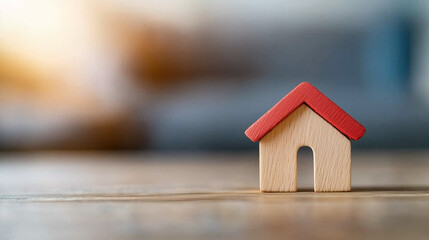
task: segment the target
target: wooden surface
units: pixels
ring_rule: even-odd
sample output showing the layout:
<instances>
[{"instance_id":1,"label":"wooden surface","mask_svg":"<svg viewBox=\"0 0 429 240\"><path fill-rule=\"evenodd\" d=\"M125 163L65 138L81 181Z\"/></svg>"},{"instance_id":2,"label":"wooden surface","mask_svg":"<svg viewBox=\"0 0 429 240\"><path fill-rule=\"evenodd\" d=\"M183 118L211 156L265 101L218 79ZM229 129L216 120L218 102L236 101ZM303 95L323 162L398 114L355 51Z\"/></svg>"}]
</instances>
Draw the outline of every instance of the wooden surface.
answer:
<instances>
[{"instance_id":1,"label":"wooden surface","mask_svg":"<svg viewBox=\"0 0 429 240\"><path fill-rule=\"evenodd\" d=\"M314 158L314 191L321 192L350 191L351 172L351 144L349 139L322 118L307 106L303 104L265 136L261 139L259 144L260 154L260 190L268 192L293 192L297 191L297 154L299 149L303 146L308 146L313 150Z\"/></svg>"},{"instance_id":2,"label":"wooden surface","mask_svg":"<svg viewBox=\"0 0 429 240\"><path fill-rule=\"evenodd\" d=\"M63 154L59 153L41 154L0 154L0 239L11 240L89 239L93 240L142 239L364 239L429 239L429 152L359 152L353 151L352 174L353 191L344 193L311 193L312 179L311 154L299 154L298 173L298 188L304 188L305 192L267 194L258 192L258 153L246 154L108 154Z\"/></svg>"},{"instance_id":3,"label":"wooden surface","mask_svg":"<svg viewBox=\"0 0 429 240\"><path fill-rule=\"evenodd\" d=\"M306 82L303 82L294 89L247 129L245 133L251 140L255 142L260 140L278 124L291 114L296 109L303 104L306 104L328 122L349 138L355 140L360 139L365 133L365 128L337 105L312 85ZM355 99L355 101L359 101L359 99Z\"/></svg>"}]
</instances>

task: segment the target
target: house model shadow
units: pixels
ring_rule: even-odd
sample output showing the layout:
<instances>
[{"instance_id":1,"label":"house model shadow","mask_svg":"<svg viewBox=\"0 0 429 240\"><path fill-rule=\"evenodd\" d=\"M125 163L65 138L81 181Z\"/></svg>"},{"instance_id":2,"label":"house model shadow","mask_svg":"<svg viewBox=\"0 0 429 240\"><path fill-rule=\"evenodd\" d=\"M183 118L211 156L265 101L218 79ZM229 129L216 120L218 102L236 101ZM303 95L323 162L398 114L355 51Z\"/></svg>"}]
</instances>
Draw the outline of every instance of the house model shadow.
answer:
<instances>
[{"instance_id":1,"label":"house model shadow","mask_svg":"<svg viewBox=\"0 0 429 240\"><path fill-rule=\"evenodd\" d=\"M260 190L266 192L297 192L297 152L300 147L307 146L313 150L314 162L314 192L351 191L351 140L358 140L365 134L365 128L312 85L305 82L300 84L246 130L245 134L254 142L259 141L260 161Z\"/></svg>"}]
</instances>

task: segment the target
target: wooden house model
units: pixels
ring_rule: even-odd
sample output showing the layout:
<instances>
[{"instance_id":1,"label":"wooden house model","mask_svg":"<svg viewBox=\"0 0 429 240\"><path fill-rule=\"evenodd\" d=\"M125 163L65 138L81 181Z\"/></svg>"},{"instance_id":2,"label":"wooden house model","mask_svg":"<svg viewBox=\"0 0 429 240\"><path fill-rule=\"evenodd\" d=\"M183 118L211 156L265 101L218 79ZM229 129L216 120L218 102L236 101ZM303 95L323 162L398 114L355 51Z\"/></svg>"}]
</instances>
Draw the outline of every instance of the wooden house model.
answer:
<instances>
[{"instance_id":1,"label":"wooden house model","mask_svg":"<svg viewBox=\"0 0 429 240\"><path fill-rule=\"evenodd\" d=\"M314 192L351 191L351 140L359 140L365 133L365 128L312 85L305 82L300 84L246 130L245 134L254 142L259 141L260 163L260 190L266 192L292 192L297 191L297 152L300 147L307 146L313 150L314 162Z\"/></svg>"}]
</instances>

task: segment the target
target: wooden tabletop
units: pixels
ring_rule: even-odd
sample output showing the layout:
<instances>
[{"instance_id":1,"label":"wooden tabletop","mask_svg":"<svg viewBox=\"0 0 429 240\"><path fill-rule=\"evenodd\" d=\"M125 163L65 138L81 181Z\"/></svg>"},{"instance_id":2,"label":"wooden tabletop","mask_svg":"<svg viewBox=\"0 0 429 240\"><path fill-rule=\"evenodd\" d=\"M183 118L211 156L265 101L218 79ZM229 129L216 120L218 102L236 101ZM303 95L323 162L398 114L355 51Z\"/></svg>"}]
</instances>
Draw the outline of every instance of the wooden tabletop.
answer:
<instances>
[{"instance_id":1,"label":"wooden tabletop","mask_svg":"<svg viewBox=\"0 0 429 240\"><path fill-rule=\"evenodd\" d=\"M429 239L429 152L402 151L398 152L352 152L352 193L312 193L312 163L310 154L300 154L298 167L299 171L298 183L301 193L259 193L258 188L258 153L210 154L199 154L171 153L166 154L144 153L46 153L0 154L0 239L13 240L29 239L33 240L68 239L114 240L123 239L329 239Z\"/></svg>"}]
</instances>

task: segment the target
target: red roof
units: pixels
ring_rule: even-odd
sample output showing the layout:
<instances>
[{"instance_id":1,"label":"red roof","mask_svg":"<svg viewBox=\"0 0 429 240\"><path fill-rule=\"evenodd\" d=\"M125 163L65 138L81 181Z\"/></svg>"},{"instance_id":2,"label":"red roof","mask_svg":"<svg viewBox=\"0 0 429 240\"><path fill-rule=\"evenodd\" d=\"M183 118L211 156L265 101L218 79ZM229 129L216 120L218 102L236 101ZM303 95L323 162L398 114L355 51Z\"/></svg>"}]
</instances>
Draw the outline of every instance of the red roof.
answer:
<instances>
[{"instance_id":1,"label":"red roof","mask_svg":"<svg viewBox=\"0 0 429 240\"><path fill-rule=\"evenodd\" d=\"M366 131L364 127L328 98L311 84L306 82L303 82L294 89L245 131L245 134L254 142L258 141L262 138L278 124L291 114L296 109L302 104L306 104L314 111L350 139L357 140L361 138Z\"/></svg>"}]
</instances>

